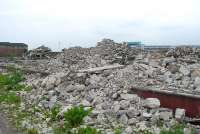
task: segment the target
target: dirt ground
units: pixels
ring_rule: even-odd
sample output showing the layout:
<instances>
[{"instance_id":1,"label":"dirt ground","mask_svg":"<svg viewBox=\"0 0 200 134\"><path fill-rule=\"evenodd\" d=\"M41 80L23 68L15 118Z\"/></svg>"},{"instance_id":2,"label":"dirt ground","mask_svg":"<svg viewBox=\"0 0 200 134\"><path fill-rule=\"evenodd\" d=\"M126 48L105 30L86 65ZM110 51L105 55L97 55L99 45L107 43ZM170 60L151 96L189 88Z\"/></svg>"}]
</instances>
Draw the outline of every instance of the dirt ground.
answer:
<instances>
[{"instance_id":1,"label":"dirt ground","mask_svg":"<svg viewBox=\"0 0 200 134\"><path fill-rule=\"evenodd\" d=\"M18 132L14 131L14 130L8 123L5 117L5 116L2 115L2 113L0 113L0 134L20 134Z\"/></svg>"}]
</instances>

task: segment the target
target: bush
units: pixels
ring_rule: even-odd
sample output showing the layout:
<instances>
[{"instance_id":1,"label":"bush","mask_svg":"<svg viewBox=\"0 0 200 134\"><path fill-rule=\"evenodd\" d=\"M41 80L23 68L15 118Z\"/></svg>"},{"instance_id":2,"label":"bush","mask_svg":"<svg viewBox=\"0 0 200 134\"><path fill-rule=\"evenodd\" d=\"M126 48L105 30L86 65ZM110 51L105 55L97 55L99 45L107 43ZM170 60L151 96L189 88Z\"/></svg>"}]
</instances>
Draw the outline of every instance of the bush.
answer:
<instances>
[{"instance_id":1,"label":"bush","mask_svg":"<svg viewBox=\"0 0 200 134\"><path fill-rule=\"evenodd\" d=\"M85 110L83 106L82 105L80 106L76 106L70 109L66 112L64 114L65 124L66 128L67 126L73 128L80 126L84 121L83 119L90 114L92 110L91 109Z\"/></svg>"},{"instance_id":2,"label":"bush","mask_svg":"<svg viewBox=\"0 0 200 134\"><path fill-rule=\"evenodd\" d=\"M99 132L96 128L93 128L88 126L84 128L79 128L78 133L79 134L101 134L100 130Z\"/></svg>"}]
</instances>

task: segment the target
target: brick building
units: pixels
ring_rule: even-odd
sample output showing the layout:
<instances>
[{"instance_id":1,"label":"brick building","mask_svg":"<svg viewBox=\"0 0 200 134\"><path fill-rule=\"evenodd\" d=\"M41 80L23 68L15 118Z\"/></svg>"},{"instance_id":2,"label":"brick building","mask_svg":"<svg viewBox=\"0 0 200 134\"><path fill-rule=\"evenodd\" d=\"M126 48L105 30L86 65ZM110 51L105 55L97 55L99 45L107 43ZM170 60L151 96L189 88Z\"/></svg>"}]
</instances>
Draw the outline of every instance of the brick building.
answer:
<instances>
[{"instance_id":1,"label":"brick building","mask_svg":"<svg viewBox=\"0 0 200 134\"><path fill-rule=\"evenodd\" d=\"M26 55L28 51L28 45L27 45L23 43L16 43L4 42L0 42L0 57L14 56L15 57L22 57Z\"/></svg>"}]
</instances>

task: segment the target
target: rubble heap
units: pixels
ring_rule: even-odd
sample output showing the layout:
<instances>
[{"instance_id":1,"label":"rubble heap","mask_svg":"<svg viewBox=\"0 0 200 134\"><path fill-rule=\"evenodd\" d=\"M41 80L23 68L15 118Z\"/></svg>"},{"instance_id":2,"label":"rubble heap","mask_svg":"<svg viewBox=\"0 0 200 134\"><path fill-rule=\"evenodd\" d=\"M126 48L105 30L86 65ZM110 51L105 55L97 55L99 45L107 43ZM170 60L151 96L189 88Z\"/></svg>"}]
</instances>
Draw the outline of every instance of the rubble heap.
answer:
<instances>
[{"instance_id":1,"label":"rubble heap","mask_svg":"<svg viewBox=\"0 0 200 134\"><path fill-rule=\"evenodd\" d=\"M91 54L94 55L99 55L101 59L103 59L107 61L107 63L111 64L115 63L124 64L128 64L129 62L134 60L136 56L140 51L136 49L130 49L126 44L120 43L116 43L112 40L104 39L102 41L97 43L97 46L91 49Z\"/></svg>"},{"instance_id":2,"label":"rubble heap","mask_svg":"<svg viewBox=\"0 0 200 134\"><path fill-rule=\"evenodd\" d=\"M177 47L173 49L172 49L166 53L166 56L170 56L168 57L172 56L176 58L180 57L189 56L187 55L193 56L200 56L199 53L200 55L200 53L199 49L193 47L187 46L180 46L178 47Z\"/></svg>"},{"instance_id":3,"label":"rubble heap","mask_svg":"<svg viewBox=\"0 0 200 134\"><path fill-rule=\"evenodd\" d=\"M62 59L62 61L73 68L80 69L84 68L99 67L110 64L118 63L121 64L127 64L135 59L135 56L141 51L137 50L128 48L128 46L124 44L118 43L116 43L112 40L107 39L103 39L100 43L99 41L96 47L88 48L75 47L63 50L63 55L57 56Z\"/></svg>"},{"instance_id":4,"label":"rubble heap","mask_svg":"<svg viewBox=\"0 0 200 134\"><path fill-rule=\"evenodd\" d=\"M25 95L29 104L35 103L40 107L49 108L49 109L57 103L62 104L62 112L67 110L72 106L81 104L86 107L91 107L94 109L92 115L87 118L85 122L100 129L105 133L112 134L114 128L120 124L121 124L127 134L132 134L134 128L144 130L148 128L154 132L152 133L158 133L159 129L155 124L160 120L164 120L164 127L171 127L175 122L174 117L184 119L184 110L178 108L175 117L171 109L160 108L160 101L156 98L149 98L145 100L141 98L136 94L132 94L130 90L131 86L135 85L139 87L152 88L160 90L170 90L176 92L184 92L192 94L198 94L200 90L200 66L199 59L193 59L181 58L181 57L194 52L190 49L184 49L184 51L178 48L172 51L172 54L167 53L168 57L158 57L159 55L154 56L153 51L144 53L141 59L137 58L141 52L140 50L128 48L125 44L116 43L112 40L104 39L103 41L98 43L96 47L90 48L73 47L75 48L64 49L62 54L55 59L44 61L34 61L34 68L32 61L24 66L39 70L42 70L50 74L47 76L42 76L39 74L28 74L26 83L32 86L33 90ZM43 118L44 115L37 113L38 118ZM43 130L45 129L38 125L35 126ZM178 51L176 56L173 54Z\"/></svg>"},{"instance_id":5,"label":"rubble heap","mask_svg":"<svg viewBox=\"0 0 200 134\"><path fill-rule=\"evenodd\" d=\"M28 58L31 59L35 59L33 60L40 59L47 59L55 57L55 56L60 53L56 52L51 52L53 51L49 48L43 45L35 49L29 51L28 54Z\"/></svg>"}]
</instances>

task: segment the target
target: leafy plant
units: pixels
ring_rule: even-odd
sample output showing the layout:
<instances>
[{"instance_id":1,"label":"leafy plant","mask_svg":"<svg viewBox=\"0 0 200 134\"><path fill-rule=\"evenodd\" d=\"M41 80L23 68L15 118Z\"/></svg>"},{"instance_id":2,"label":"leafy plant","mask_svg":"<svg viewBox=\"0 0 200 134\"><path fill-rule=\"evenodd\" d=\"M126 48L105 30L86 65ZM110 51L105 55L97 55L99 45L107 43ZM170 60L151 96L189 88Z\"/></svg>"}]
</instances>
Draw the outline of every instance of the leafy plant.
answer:
<instances>
[{"instance_id":1,"label":"leafy plant","mask_svg":"<svg viewBox=\"0 0 200 134\"><path fill-rule=\"evenodd\" d=\"M31 128L27 130L27 134L39 134L37 129L33 128Z\"/></svg>"},{"instance_id":2,"label":"leafy plant","mask_svg":"<svg viewBox=\"0 0 200 134\"><path fill-rule=\"evenodd\" d=\"M12 122L15 127L17 128L21 128L21 124L23 120L31 116L30 112L24 111L26 110L23 111L19 110L16 108L14 112L15 114L14 113L15 117L13 118L15 118L13 122Z\"/></svg>"},{"instance_id":3,"label":"leafy plant","mask_svg":"<svg viewBox=\"0 0 200 134\"><path fill-rule=\"evenodd\" d=\"M161 130L160 134L184 134L184 129L185 125L183 124L177 124L175 125L168 130L165 129Z\"/></svg>"},{"instance_id":4,"label":"leafy plant","mask_svg":"<svg viewBox=\"0 0 200 134\"><path fill-rule=\"evenodd\" d=\"M50 115L51 121L56 121L58 119L58 115L60 111L61 106L59 105L55 105L50 111Z\"/></svg>"},{"instance_id":5,"label":"leafy plant","mask_svg":"<svg viewBox=\"0 0 200 134\"><path fill-rule=\"evenodd\" d=\"M24 91L31 91L32 89L32 87L30 86L25 86Z\"/></svg>"},{"instance_id":6,"label":"leafy plant","mask_svg":"<svg viewBox=\"0 0 200 134\"><path fill-rule=\"evenodd\" d=\"M15 94L17 93L12 92L10 92L6 93L8 92L3 92L2 94L1 92L0 99L0 103L3 102L5 102L11 104L19 104L21 102L21 98L20 97Z\"/></svg>"},{"instance_id":7,"label":"leafy plant","mask_svg":"<svg viewBox=\"0 0 200 134\"><path fill-rule=\"evenodd\" d=\"M5 74L0 74L0 88L7 90L18 90L16 91L20 90L25 87L22 83L21 85L20 82L21 82L25 79L24 78L22 71L13 67L7 67L9 71L9 73Z\"/></svg>"},{"instance_id":8,"label":"leafy plant","mask_svg":"<svg viewBox=\"0 0 200 134\"><path fill-rule=\"evenodd\" d=\"M193 128L191 128L191 134L195 134L195 129Z\"/></svg>"},{"instance_id":9,"label":"leafy plant","mask_svg":"<svg viewBox=\"0 0 200 134\"><path fill-rule=\"evenodd\" d=\"M157 120L156 122L156 126L160 128L163 127L164 123L164 120Z\"/></svg>"},{"instance_id":10,"label":"leafy plant","mask_svg":"<svg viewBox=\"0 0 200 134\"><path fill-rule=\"evenodd\" d=\"M141 130L142 134L153 134L150 130L147 129L142 131Z\"/></svg>"},{"instance_id":11,"label":"leafy plant","mask_svg":"<svg viewBox=\"0 0 200 134\"><path fill-rule=\"evenodd\" d=\"M79 127L78 132L77 134L101 134L100 130L99 132L96 128L93 128L88 126L84 128L80 128Z\"/></svg>"},{"instance_id":12,"label":"leafy plant","mask_svg":"<svg viewBox=\"0 0 200 134\"><path fill-rule=\"evenodd\" d=\"M114 132L115 130L114 134L122 134L122 130L119 126L118 128L115 128Z\"/></svg>"},{"instance_id":13,"label":"leafy plant","mask_svg":"<svg viewBox=\"0 0 200 134\"><path fill-rule=\"evenodd\" d=\"M134 130L134 133L139 134L153 134L149 129L139 130L135 129L137 130Z\"/></svg>"},{"instance_id":14,"label":"leafy plant","mask_svg":"<svg viewBox=\"0 0 200 134\"><path fill-rule=\"evenodd\" d=\"M65 125L66 127L70 127L74 128L80 126L84 121L83 119L91 113L92 109L85 110L83 106L82 105L80 106L76 106L70 109L66 112L64 114Z\"/></svg>"},{"instance_id":15,"label":"leafy plant","mask_svg":"<svg viewBox=\"0 0 200 134\"><path fill-rule=\"evenodd\" d=\"M54 130L54 134L73 134L71 133L69 128L61 127L55 127Z\"/></svg>"}]
</instances>

